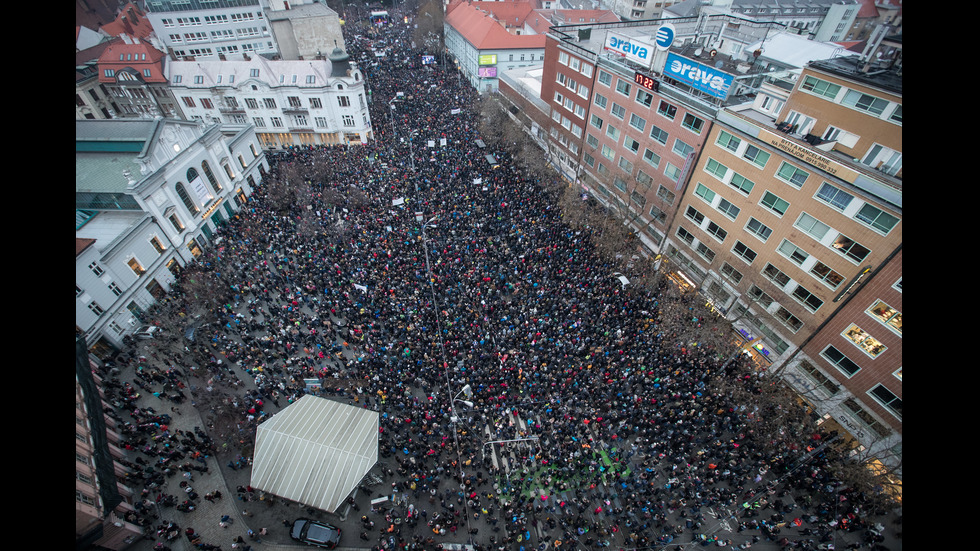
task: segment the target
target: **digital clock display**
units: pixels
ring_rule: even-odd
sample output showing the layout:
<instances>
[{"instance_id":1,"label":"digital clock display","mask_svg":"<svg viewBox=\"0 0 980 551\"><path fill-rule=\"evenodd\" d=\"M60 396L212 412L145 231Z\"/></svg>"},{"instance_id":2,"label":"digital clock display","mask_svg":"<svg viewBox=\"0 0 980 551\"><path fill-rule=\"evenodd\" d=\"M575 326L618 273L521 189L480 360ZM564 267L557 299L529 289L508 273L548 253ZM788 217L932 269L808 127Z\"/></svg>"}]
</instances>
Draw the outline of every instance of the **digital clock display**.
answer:
<instances>
[{"instance_id":1,"label":"digital clock display","mask_svg":"<svg viewBox=\"0 0 980 551\"><path fill-rule=\"evenodd\" d=\"M639 72L635 72L634 80L636 84L645 88L655 91L659 91L659 81L648 75Z\"/></svg>"}]
</instances>

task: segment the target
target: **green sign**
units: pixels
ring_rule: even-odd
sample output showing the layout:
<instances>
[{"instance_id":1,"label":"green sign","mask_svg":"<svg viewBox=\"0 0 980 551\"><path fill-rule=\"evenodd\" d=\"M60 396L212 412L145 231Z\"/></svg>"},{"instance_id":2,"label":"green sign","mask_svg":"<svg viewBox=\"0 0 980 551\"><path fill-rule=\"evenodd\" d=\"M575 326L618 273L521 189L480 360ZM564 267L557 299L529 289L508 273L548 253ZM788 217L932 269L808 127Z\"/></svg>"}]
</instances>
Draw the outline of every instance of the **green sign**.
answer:
<instances>
[{"instance_id":1,"label":"green sign","mask_svg":"<svg viewBox=\"0 0 980 551\"><path fill-rule=\"evenodd\" d=\"M479 55L479 65L495 65L497 62L497 54L492 54L488 55Z\"/></svg>"}]
</instances>

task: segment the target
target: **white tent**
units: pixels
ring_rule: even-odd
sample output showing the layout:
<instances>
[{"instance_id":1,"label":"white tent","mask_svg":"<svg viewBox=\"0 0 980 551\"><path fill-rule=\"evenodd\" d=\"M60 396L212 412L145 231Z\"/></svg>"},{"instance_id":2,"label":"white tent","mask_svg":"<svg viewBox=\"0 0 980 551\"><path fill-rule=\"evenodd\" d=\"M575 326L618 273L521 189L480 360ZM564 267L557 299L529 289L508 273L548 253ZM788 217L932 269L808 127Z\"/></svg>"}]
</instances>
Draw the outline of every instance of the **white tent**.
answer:
<instances>
[{"instance_id":1,"label":"white tent","mask_svg":"<svg viewBox=\"0 0 980 551\"><path fill-rule=\"evenodd\" d=\"M378 460L379 417L377 412L313 396L306 395L258 426L250 483L254 488L332 513L336 510Z\"/></svg>"}]
</instances>

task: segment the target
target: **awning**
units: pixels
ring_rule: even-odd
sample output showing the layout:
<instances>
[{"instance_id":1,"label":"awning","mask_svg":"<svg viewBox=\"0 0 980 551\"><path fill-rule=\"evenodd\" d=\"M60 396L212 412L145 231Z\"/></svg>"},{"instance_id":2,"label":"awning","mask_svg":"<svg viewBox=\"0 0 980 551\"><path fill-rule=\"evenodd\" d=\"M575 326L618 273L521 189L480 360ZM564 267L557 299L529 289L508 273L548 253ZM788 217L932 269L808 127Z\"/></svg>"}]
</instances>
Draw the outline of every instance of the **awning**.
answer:
<instances>
[{"instance_id":1,"label":"awning","mask_svg":"<svg viewBox=\"0 0 980 551\"><path fill-rule=\"evenodd\" d=\"M379 417L377 412L310 395L306 395L258 426L250 482L251 486L266 492L332 513L338 508L378 460Z\"/></svg>"}]
</instances>

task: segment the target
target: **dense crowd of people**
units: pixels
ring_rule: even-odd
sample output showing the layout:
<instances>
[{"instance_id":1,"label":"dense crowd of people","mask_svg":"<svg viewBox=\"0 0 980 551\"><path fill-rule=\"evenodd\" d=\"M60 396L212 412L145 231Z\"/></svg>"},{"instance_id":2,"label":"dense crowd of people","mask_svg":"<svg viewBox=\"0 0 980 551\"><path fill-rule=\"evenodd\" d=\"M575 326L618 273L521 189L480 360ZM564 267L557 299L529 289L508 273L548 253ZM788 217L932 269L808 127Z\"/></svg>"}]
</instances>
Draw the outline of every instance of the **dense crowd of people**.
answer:
<instances>
[{"instance_id":1,"label":"dense crowd of people","mask_svg":"<svg viewBox=\"0 0 980 551\"><path fill-rule=\"evenodd\" d=\"M491 168L478 146L478 114L469 109L478 93L450 67L423 64L406 25L391 25L380 32L346 35L348 51L370 85L373 140L364 145L294 147L266 153L272 170L240 214L251 223L228 225L199 262L231 287L230 297L186 351L158 358L168 369L137 369L136 386L158 397L161 412L131 406L137 390L130 383L112 382L128 449L134 453L131 481L146 487L134 517L164 506L191 512L199 499L222 499L193 485L205 456L230 450L203 430L171 432L166 426L181 407L198 407L220 389L232 395L222 405L236 416L237 430L250 434L261 421L309 391L380 411L379 447L399 498L383 511L364 511L362 538L378 549L434 549L446 541L470 541L476 549L587 548L658 548L691 542L740 550L761 542L802 549L827 548L840 530L862 533L862 549L880 543L879 528L863 514L861 497L840 488L818 454L807 455L805 448L767 452L746 425L746 405L716 391L710 379L729 376L749 388L762 383L738 358L723 366L716 351L692 347L660 327L683 327L690 319L663 320L657 293L622 286L594 252L590 236L565 226L554 198L516 169L500 148L500 168ZM262 188L285 174L319 174L290 209L265 199ZM185 496L156 491L171 476L186 477ZM165 540L195 536L170 522L155 528ZM247 457L234 457L229 469L248 469ZM734 523L725 538L717 528L725 518ZM252 489L239 487L237 500L253 499ZM307 378L325 382L321 390L308 391Z\"/></svg>"}]
</instances>

